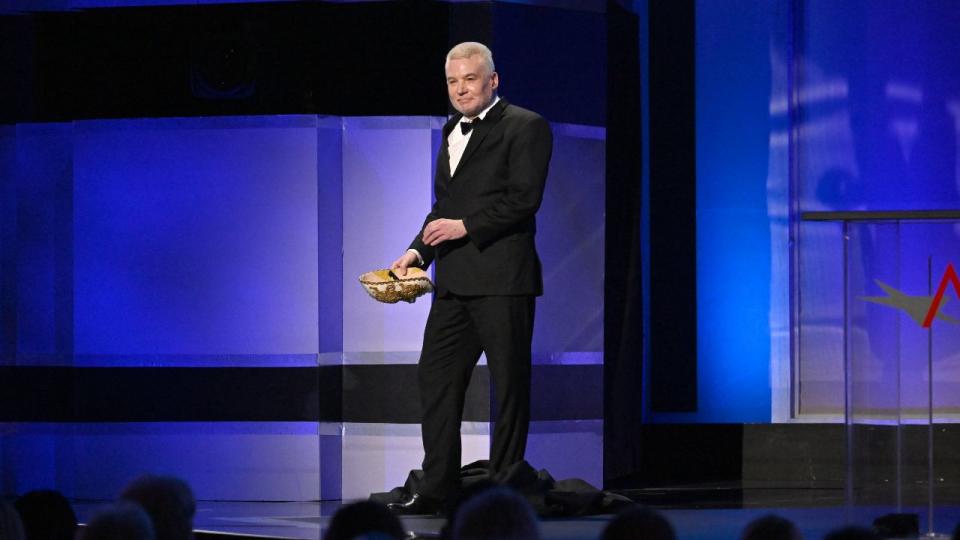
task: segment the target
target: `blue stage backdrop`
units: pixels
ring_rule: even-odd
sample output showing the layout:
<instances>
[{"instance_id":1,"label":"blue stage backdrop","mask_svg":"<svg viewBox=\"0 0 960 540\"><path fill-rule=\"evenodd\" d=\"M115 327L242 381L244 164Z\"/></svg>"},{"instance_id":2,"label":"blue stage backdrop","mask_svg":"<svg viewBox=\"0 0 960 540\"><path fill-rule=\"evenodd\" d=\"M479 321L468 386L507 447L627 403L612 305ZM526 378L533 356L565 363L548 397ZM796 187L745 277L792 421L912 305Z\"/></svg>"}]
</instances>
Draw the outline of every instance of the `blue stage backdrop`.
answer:
<instances>
[{"instance_id":1,"label":"blue stage backdrop","mask_svg":"<svg viewBox=\"0 0 960 540\"><path fill-rule=\"evenodd\" d=\"M958 144L960 137L960 84L955 51L960 43L960 13L953 2L789 1L738 0L731 2L696 2L698 382L699 411L689 414L653 414L654 422L838 421L842 418L844 265L860 295L884 295L874 278L899 287L911 294L925 293L927 260L932 256L935 282L952 254L957 232L949 227L894 231L878 228L855 232L847 240L847 261L843 261L843 232L837 223L800 223L800 212L824 210L914 210L955 209L960 202ZM902 358L926 357L906 317L898 325L852 295L852 303L854 344L868 372L879 378L873 394L896 392L895 382L916 380L923 367L906 362L897 376L891 351L902 350ZM945 414L957 407L951 396L960 395L956 349L944 341L937 345L943 353L935 373L935 404ZM906 406L926 400L925 388L904 386Z\"/></svg>"},{"instance_id":2,"label":"blue stage backdrop","mask_svg":"<svg viewBox=\"0 0 960 540\"><path fill-rule=\"evenodd\" d=\"M696 120L697 278L698 410L694 413L650 413L652 422L767 422L771 420L771 358L774 329L786 336L786 321L776 319L779 313L788 314L785 294L780 298L775 282L787 289L786 243L777 236L785 234L787 209L785 153L777 153L771 143L774 128L768 108L774 78L770 56L785 47L786 4L755 1L722 2L700 1L696 3ZM789 354L788 346L776 354Z\"/></svg>"},{"instance_id":3,"label":"blue stage backdrop","mask_svg":"<svg viewBox=\"0 0 960 540\"><path fill-rule=\"evenodd\" d=\"M406 248L431 205L432 173L443 117L320 117L309 115L78 121L70 123L24 124L0 130L0 186L4 195L0 231L0 286L5 332L0 365L53 370L36 372L53 382L28 398L49 410L21 412L52 421L0 423L0 492L13 493L50 486L77 498L111 499L129 479L147 472L174 474L188 479L201 499L292 500L358 498L402 484L409 469L418 468L421 455L413 386L405 386L417 360L429 299L412 304L384 305L369 299L356 280L362 272L386 266ZM555 150L538 232L547 295L539 300L535 356L535 411L527 458L560 477L576 476L602 484L603 187L605 131L593 126L554 124ZM485 458L489 444L489 404L465 424L465 460ZM261 372L264 384L245 387L252 394L239 396L234 388L208 388L199 396L197 380L217 375L250 377ZM241 412L245 400L283 404L281 413ZM277 386L274 373L297 370L309 381ZM140 397L122 385L142 384ZM197 411L183 410L180 401L198 404ZM140 381L138 373L154 373L155 381ZM477 383L490 392L482 369ZM95 389L84 382L106 376ZM128 400L112 402L96 391Z\"/></svg>"}]
</instances>

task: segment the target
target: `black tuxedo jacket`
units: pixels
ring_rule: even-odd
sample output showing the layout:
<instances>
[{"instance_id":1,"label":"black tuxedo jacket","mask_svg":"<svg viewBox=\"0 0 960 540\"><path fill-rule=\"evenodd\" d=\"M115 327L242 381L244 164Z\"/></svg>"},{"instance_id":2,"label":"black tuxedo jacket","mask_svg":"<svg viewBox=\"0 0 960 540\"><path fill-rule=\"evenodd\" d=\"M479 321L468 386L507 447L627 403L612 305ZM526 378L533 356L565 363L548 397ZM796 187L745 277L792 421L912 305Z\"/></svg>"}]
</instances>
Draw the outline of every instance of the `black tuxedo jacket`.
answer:
<instances>
[{"instance_id":1,"label":"black tuxedo jacket","mask_svg":"<svg viewBox=\"0 0 960 540\"><path fill-rule=\"evenodd\" d=\"M410 246L422 255L425 267L436 261L435 285L440 293L446 291L465 296L488 295L542 295L542 271L534 240L536 229L535 215L541 204L552 148L552 133L548 122L536 113L510 104L501 99L475 127L454 174L450 174L447 138L451 130L458 127L462 115L457 115L445 125L435 175L435 202L423 225L440 218L463 219L467 232L467 237L431 247L422 242L422 229Z\"/></svg>"}]
</instances>

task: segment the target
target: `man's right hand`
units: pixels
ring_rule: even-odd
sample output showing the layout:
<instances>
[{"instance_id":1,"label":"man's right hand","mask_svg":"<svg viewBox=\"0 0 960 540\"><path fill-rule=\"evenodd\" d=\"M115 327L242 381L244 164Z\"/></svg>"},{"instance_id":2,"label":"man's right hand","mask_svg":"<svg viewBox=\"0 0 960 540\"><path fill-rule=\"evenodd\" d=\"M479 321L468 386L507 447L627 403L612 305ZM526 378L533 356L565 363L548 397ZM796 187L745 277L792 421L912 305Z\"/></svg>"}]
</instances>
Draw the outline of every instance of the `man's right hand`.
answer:
<instances>
[{"instance_id":1,"label":"man's right hand","mask_svg":"<svg viewBox=\"0 0 960 540\"><path fill-rule=\"evenodd\" d=\"M390 269L399 276L402 277L406 275L408 266L417 266L418 260L416 254L408 250L406 253L392 263Z\"/></svg>"}]
</instances>

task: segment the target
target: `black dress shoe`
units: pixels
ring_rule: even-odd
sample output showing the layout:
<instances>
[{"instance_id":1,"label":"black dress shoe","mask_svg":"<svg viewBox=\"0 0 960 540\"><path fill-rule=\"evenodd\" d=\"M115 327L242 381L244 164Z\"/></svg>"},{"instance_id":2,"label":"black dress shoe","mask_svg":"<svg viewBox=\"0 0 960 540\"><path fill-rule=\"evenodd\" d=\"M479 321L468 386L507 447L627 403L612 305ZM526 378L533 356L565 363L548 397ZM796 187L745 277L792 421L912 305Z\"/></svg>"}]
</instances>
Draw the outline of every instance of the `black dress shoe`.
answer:
<instances>
[{"instance_id":1,"label":"black dress shoe","mask_svg":"<svg viewBox=\"0 0 960 540\"><path fill-rule=\"evenodd\" d=\"M415 493L404 501L387 504L387 508L397 515L426 515L437 514L441 511L442 507L441 501Z\"/></svg>"}]
</instances>

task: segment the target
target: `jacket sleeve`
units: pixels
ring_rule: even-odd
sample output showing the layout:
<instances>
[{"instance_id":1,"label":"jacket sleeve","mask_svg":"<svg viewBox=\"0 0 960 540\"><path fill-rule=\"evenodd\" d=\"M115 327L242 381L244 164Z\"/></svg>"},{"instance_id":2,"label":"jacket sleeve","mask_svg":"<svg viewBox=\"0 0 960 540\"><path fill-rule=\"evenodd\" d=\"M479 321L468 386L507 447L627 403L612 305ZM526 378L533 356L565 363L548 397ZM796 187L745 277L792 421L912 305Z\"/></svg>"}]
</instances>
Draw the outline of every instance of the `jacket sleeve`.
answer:
<instances>
[{"instance_id":1,"label":"jacket sleeve","mask_svg":"<svg viewBox=\"0 0 960 540\"><path fill-rule=\"evenodd\" d=\"M553 145L552 132L548 122L541 117L535 116L519 127L508 148L508 177L507 188L501 197L485 208L464 218L464 224L470 241L481 249L500 238L514 226L534 215L541 205Z\"/></svg>"},{"instance_id":2,"label":"jacket sleeve","mask_svg":"<svg viewBox=\"0 0 960 540\"><path fill-rule=\"evenodd\" d=\"M433 260L435 255L435 247L429 246L423 243L423 230L427 224L436 219L436 202L431 211L426 217L418 233L407 249L414 249L419 253L423 261L421 268L425 269L429 267Z\"/></svg>"}]
</instances>

